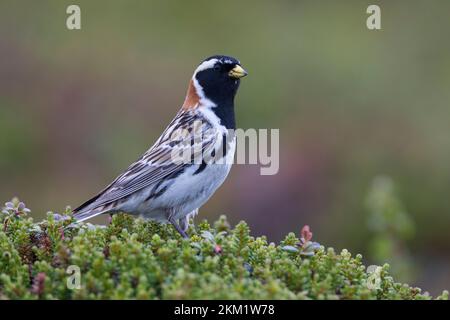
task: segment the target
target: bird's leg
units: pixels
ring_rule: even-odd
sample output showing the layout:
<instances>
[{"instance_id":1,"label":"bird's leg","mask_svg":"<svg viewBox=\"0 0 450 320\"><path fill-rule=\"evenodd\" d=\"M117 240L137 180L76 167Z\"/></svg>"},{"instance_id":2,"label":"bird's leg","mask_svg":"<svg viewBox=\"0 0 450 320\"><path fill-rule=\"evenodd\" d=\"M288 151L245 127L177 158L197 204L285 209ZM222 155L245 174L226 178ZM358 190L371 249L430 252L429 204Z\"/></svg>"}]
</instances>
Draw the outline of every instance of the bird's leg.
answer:
<instances>
[{"instance_id":1,"label":"bird's leg","mask_svg":"<svg viewBox=\"0 0 450 320\"><path fill-rule=\"evenodd\" d=\"M186 232L182 229L181 228L176 221L172 215L170 215L168 219L168 220L180 234L184 239L189 238Z\"/></svg>"},{"instance_id":2,"label":"bird's leg","mask_svg":"<svg viewBox=\"0 0 450 320\"><path fill-rule=\"evenodd\" d=\"M183 230L186 232L191 224L190 218L194 219L194 217L198 214L198 210L200 209L195 209L179 220L179 224L182 230Z\"/></svg>"},{"instance_id":3,"label":"bird's leg","mask_svg":"<svg viewBox=\"0 0 450 320\"><path fill-rule=\"evenodd\" d=\"M183 231L187 232L187 231L189 227L189 217L188 215L178 220L178 223L180 227Z\"/></svg>"},{"instance_id":4,"label":"bird's leg","mask_svg":"<svg viewBox=\"0 0 450 320\"><path fill-rule=\"evenodd\" d=\"M108 225L110 225L112 223L113 215L114 214L110 213L108 219Z\"/></svg>"}]
</instances>

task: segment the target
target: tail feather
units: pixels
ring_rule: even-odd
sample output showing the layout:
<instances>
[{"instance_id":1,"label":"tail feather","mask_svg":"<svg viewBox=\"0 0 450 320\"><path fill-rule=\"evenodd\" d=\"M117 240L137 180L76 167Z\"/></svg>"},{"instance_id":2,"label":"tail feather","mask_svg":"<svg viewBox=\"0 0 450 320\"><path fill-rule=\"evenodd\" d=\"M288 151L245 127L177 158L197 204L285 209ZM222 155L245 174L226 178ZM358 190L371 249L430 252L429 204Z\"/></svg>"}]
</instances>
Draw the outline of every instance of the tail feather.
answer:
<instances>
[{"instance_id":1,"label":"tail feather","mask_svg":"<svg viewBox=\"0 0 450 320\"><path fill-rule=\"evenodd\" d=\"M94 217L102 214L108 211L110 209L106 206L100 206L102 207L97 206L95 202L103 195L105 191L109 187L107 187L96 195L83 203L79 206L73 210L73 214L74 218L78 220L78 222L81 222Z\"/></svg>"},{"instance_id":2,"label":"tail feather","mask_svg":"<svg viewBox=\"0 0 450 320\"><path fill-rule=\"evenodd\" d=\"M103 191L101 192L95 196L86 201L73 210L74 213L86 211L89 207L93 207L92 206L95 202L103 193Z\"/></svg>"},{"instance_id":3,"label":"tail feather","mask_svg":"<svg viewBox=\"0 0 450 320\"><path fill-rule=\"evenodd\" d=\"M74 213L74 217L78 222L82 222L89 219L102 214L108 211L108 209L96 208L97 209L79 211Z\"/></svg>"}]
</instances>

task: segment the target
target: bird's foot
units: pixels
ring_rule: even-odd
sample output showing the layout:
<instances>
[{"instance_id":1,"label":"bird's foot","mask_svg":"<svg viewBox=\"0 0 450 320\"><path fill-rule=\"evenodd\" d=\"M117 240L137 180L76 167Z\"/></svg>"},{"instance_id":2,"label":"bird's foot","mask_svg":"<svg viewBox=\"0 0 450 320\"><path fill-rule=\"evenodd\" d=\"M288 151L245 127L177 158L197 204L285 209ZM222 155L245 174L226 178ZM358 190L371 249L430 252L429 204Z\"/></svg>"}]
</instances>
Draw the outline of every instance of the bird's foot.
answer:
<instances>
[{"instance_id":1,"label":"bird's foot","mask_svg":"<svg viewBox=\"0 0 450 320\"><path fill-rule=\"evenodd\" d=\"M181 228L173 217L169 217L169 221L180 234L182 237L186 239L189 238L189 237L185 231Z\"/></svg>"}]
</instances>

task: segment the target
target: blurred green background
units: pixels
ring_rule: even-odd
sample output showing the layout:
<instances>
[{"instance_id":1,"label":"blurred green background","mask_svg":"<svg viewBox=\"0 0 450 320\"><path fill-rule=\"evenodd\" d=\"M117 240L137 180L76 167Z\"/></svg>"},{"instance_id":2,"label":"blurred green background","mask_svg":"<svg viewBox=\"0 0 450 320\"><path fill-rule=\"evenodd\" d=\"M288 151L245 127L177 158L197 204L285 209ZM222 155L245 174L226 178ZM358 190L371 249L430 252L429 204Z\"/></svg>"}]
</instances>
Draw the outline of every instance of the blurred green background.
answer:
<instances>
[{"instance_id":1,"label":"blurred green background","mask_svg":"<svg viewBox=\"0 0 450 320\"><path fill-rule=\"evenodd\" d=\"M188 81L195 67L203 58L217 53L236 56L250 73L242 82L236 105L238 126L242 128L280 128L280 172L274 176L259 176L259 166L235 165L225 184L201 211L200 218L214 219L225 213L233 223L245 218L256 235L266 234L271 241L278 241L289 231L299 232L303 224L309 224L314 232L314 239L322 244L365 254L367 264L389 262L400 271L406 262L409 271L398 275L435 293L450 288L450 104L450 30L450 1L266 1L34 1L2 0L0 4L0 194L4 202L16 195L23 200L38 219L48 210L63 211L66 205L76 206L105 186L152 144L182 104ZM382 11L382 31L369 31L366 26L368 4L379 4ZM70 3L81 6L82 30L66 30L66 8Z\"/></svg>"}]
</instances>

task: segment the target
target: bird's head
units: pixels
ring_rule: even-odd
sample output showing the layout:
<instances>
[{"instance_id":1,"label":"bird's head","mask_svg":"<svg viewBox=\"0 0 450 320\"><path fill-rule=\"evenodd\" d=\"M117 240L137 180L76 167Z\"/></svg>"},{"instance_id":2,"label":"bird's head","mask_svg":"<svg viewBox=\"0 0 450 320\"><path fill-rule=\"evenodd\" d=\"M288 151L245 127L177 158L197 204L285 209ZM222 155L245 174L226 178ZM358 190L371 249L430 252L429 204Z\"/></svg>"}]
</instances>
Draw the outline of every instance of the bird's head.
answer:
<instances>
[{"instance_id":1,"label":"bird's head","mask_svg":"<svg viewBox=\"0 0 450 320\"><path fill-rule=\"evenodd\" d=\"M236 93L240 83L240 78L246 76L247 72L241 67L240 63L237 59L228 56L216 55L208 58L201 62L194 72L184 106L186 108L193 108L197 102L200 105L206 105L210 104L218 106L232 104Z\"/></svg>"}]
</instances>

